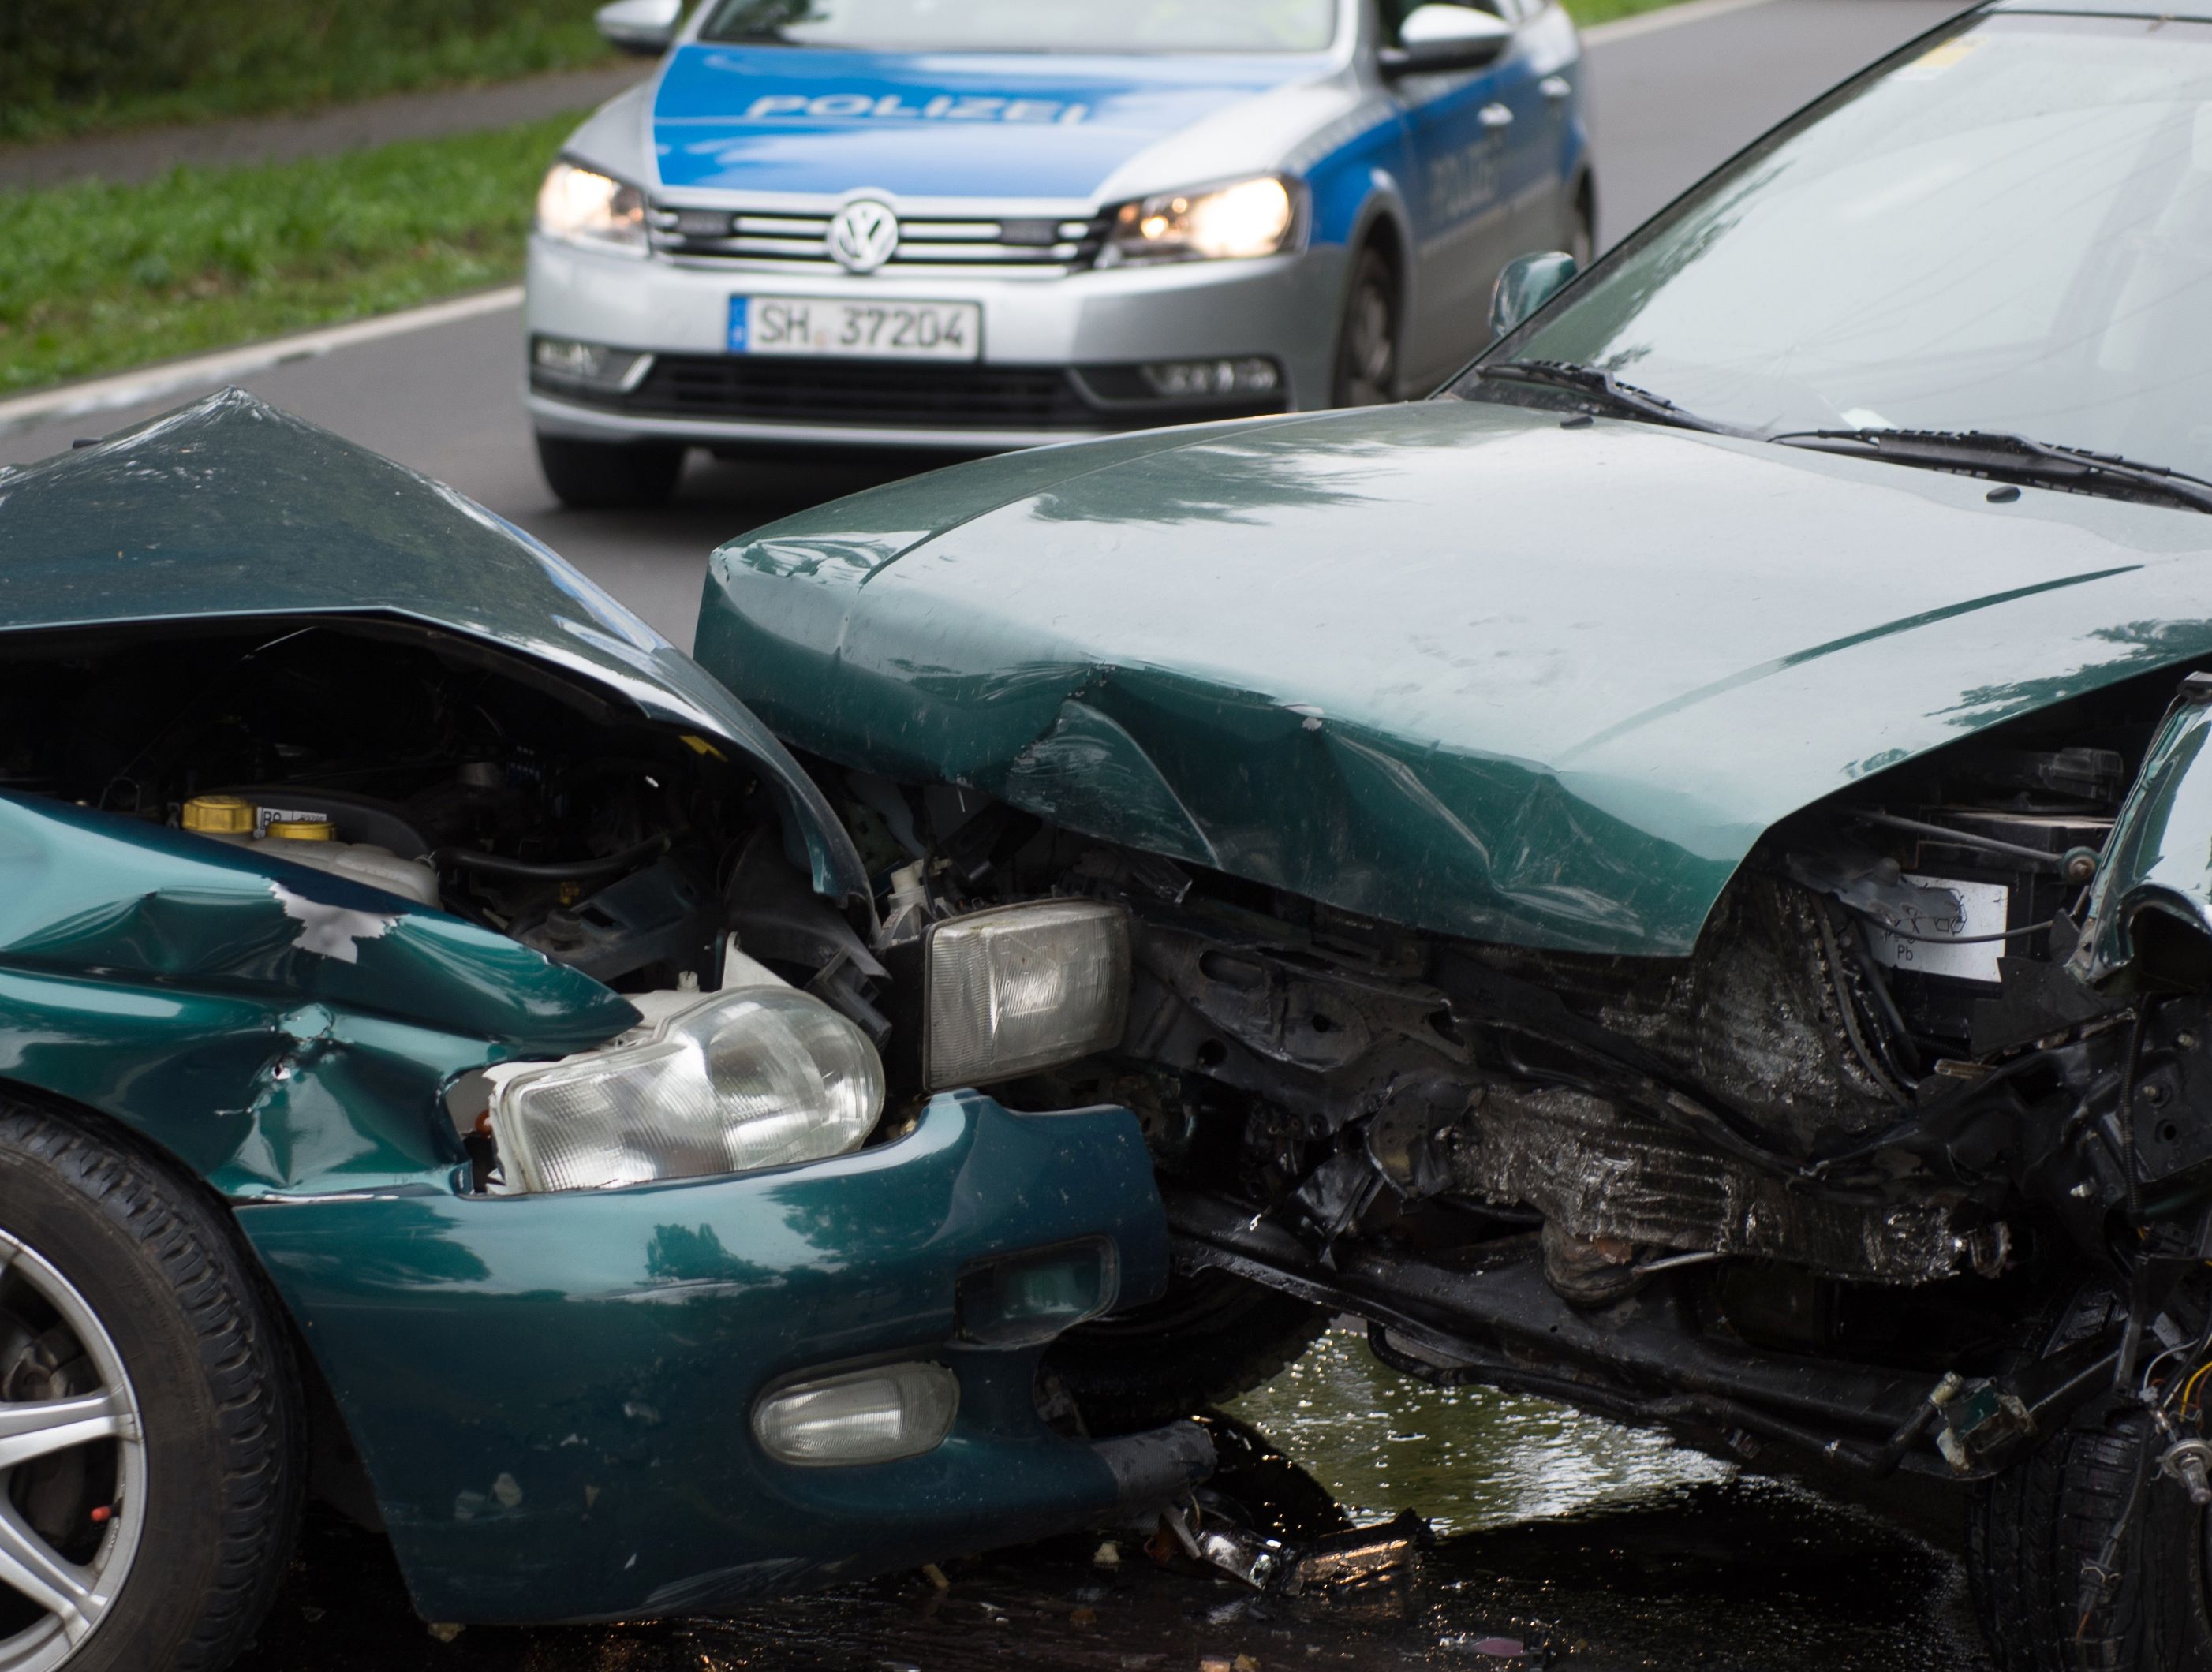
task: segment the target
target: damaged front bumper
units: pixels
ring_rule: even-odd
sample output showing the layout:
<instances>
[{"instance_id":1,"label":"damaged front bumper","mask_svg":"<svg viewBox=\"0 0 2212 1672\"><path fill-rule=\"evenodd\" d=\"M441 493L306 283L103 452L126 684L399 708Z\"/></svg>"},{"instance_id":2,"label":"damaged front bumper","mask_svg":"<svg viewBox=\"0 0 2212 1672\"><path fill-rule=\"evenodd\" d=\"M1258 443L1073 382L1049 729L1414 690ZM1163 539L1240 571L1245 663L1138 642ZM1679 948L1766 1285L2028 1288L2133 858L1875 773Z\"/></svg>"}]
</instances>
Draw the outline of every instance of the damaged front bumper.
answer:
<instances>
[{"instance_id":1,"label":"damaged front bumper","mask_svg":"<svg viewBox=\"0 0 2212 1672\"><path fill-rule=\"evenodd\" d=\"M1123 1305L1157 1297L1167 1278L1166 1227L1138 1122L1119 1109L1018 1118L977 1093L938 1096L904 1139L830 1161L760 1174L611 1191L483 1199L429 1190L264 1203L241 1209L239 1219L295 1315L348 1421L418 1611L434 1621L520 1622L688 1613L1063 1530L1103 1512L1152 1508L1178 1495L1211 1468L1211 1446L1192 1424L1096 1445L1063 1437L1040 1414L1035 1385L1043 1342L985 1346L961 1281L982 1261L1109 1239ZM777 1463L759 1445L750 1419L762 1393L808 1373L914 1360L941 1366L958 1379L957 1414L942 1445L896 1462L833 1468Z\"/></svg>"}]
</instances>

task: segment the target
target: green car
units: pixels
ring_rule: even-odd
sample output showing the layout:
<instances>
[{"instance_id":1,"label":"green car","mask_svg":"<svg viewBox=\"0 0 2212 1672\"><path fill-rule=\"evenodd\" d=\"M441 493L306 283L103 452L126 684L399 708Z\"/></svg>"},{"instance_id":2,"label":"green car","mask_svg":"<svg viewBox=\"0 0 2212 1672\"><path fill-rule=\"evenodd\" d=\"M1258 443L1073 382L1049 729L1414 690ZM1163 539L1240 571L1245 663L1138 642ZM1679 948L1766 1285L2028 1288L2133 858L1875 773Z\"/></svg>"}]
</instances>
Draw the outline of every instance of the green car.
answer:
<instances>
[{"instance_id":1,"label":"green car","mask_svg":"<svg viewBox=\"0 0 2212 1672\"><path fill-rule=\"evenodd\" d=\"M1037 1366L1067 1326L1161 1293L1168 1236L1139 1121L1119 1107L1018 1117L972 1087L994 1067L1082 1060L1121 1034L1129 982L1127 915L1108 902L1042 902L933 924L935 964L898 968L855 847L807 776L730 695L542 546L447 489L233 391L31 468L0 473L0 1659L7 1672L210 1672L229 1662L266 1607L310 1490L387 1533L418 1610L432 1622L558 1621L684 1613L1158 1505L1206 1472L1212 1447L1193 1424L1093 1440Z\"/></svg>"},{"instance_id":2,"label":"green car","mask_svg":"<svg viewBox=\"0 0 2212 1672\"><path fill-rule=\"evenodd\" d=\"M1708 179L1579 278L1564 255L1524 257L1499 287L1497 343L1433 400L1384 409L1254 421L1046 449L868 492L759 530L714 557L696 654L802 758L899 893L882 913L911 959L977 911L1058 900L1125 910L1136 970L1121 1039L1091 1060L1011 1078L998 1094L1025 1108L1122 1103L1142 1119L1166 1196L1177 1274L1164 1299L1073 1330L1044 1358L1096 1432L1141 1429L1267 1376L1335 1312L1364 1317L1376 1355L1413 1378L1536 1393L1898 1509L1965 1548L1989 1637L2006 1669L2212 1668L2212 7L2012 0L1966 15L1824 99Z\"/></svg>"}]
</instances>

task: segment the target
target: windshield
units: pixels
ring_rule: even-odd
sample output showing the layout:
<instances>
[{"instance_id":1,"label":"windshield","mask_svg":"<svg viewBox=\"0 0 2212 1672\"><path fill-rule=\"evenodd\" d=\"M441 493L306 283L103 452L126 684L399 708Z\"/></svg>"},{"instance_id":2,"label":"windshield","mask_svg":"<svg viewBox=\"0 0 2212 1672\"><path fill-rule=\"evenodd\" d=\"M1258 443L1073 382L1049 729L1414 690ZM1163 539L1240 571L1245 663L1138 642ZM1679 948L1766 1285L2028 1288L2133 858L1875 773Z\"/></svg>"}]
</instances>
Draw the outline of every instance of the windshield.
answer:
<instances>
[{"instance_id":1,"label":"windshield","mask_svg":"<svg viewBox=\"0 0 2212 1672\"><path fill-rule=\"evenodd\" d=\"M702 31L700 39L715 42L946 51L1058 51L1106 54L1131 51L1316 52L1327 50L1334 36L1336 0L722 0Z\"/></svg>"},{"instance_id":2,"label":"windshield","mask_svg":"<svg viewBox=\"0 0 2212 1672\"><path fill-rule=\"evenodd\" d=\"M2212 476L2212 27L2185 23L2021 16L1991 19L1855 88L1815 118L1764 145L1640 233L1562 302L1485 354L1485 360L1547 360L1602 368L1706 420L1763 435L1817 429L1901 428L2005 432ZM1531 399L1525 388L1480 384L1479 367L1450 392L1491 400Z\"/></svg>"}]
</instances>

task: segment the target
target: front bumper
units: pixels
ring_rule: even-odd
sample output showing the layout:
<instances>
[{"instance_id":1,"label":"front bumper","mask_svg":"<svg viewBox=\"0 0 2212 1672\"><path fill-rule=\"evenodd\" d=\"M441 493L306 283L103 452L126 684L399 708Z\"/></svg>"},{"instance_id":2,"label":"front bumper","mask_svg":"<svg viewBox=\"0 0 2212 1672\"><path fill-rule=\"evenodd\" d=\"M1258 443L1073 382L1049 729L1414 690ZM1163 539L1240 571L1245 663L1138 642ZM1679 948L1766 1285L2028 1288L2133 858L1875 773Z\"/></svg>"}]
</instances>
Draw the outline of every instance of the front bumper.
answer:
<instances>
[{"instance_id":1,"label":"front bumper","mask_svg":"<svg viewBox=\"0 0 2212 1672\"><path fill-rule=\"evenodd\" d=\"M975 1260L1099 1235L1115 1240L1125 1305L1157 1295L1167 1279L1165 1223L1137 1121L1118 1109L1018 1118L980 1093L937 1097L907 1138L832 1161L743 1177L596 1193L477 1199L437 1194L354 1196L241 1208L239 1216L335 1392L364 1461L416 1608L432 1621L523 1623L688 1613L1065 1530L1104 1511L1165 1502L1204 1473L1211 1453L1193 1427L1094 1445L1061 1437L1036 1411L1037 1347L993 1351L960 1340L955 1284ZM754 1443L747 1418L758 1391L792 1373L875 1358L927 1358L953 1369L962 1386L957 1424L936 1451L893 1463L799 1469L773 1462Z\"/></svg>"},{"instance_id":2,"label":"front bumper","mask_svg":"<svg viewBox=\"0 0 2212 1672\"><path fill-rule=\"evenodd\" d=\"M654 354L655 369L630 391L592 393L535 378L526 398L541 432L591 440L659 439L727 448L762 443L919 447L981 452L1211 418L1327 406L1330 395L1344 251L1331 245L1266 259L1086 271L1062 276L1014 278L968 273L858 278L836 271L764 271L716 264L611 256L534 236L530 249L526 312L528 332ZM973 301L982 308L982 360L975 364L732 356L726 351L730 300L733 294L787 295L864 301ZM1156 399L1133 385L1134 368L1146 362L1256 356L1274 360L1284 378L1274 396L1239 404Z\"/></svg>"}]
</instances>

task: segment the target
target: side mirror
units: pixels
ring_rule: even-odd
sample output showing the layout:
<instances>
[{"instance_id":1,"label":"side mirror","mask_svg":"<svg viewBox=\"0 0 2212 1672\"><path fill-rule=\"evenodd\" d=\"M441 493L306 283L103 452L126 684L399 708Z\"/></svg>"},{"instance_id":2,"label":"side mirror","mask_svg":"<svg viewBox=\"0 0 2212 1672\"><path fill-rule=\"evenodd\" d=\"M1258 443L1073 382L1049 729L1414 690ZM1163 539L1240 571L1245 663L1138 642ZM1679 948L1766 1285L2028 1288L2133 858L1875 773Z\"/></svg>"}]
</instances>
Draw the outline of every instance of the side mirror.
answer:
<instances>
[{"instance_id":1,"label":"side mirror","mask_svg":"<svg viewBox=\"0 0 2212 1672\"><path fill-rule=\"evenodd\" d=\"M673 40L682 17L682 0L615 0L599 8L593 16L598 30L605 39L623 51L641 56L657 56L666 51Z\"/></svg>"},{"instance_id":2,"label":"side mirror","mask_svg":"<svg viewBox=\"0 0 2212 1672\"><path fill-rule=\"evenodd\" d=\"M1490 325L1493 340L1503 337L1539 311L1573 280L1579 270L1575 257L1562 251L1522 255L1506 264L1493 288L1490 311Z\"/></svg>"},{"instance_id":3,"label":"side mirror","mask_svg":"<svg viewBox=\"0 0 2212 1672\"><path fill-rule=\"evenodd\" d=\"M1515 28L1498 15L1462 4L1429 3L1416 7L1401 24L1398 45L1384 46L1378 54L1378 66L1385 78L1480 69L1498 60L1512 44Z\"/></svg>"}]
</instances>

